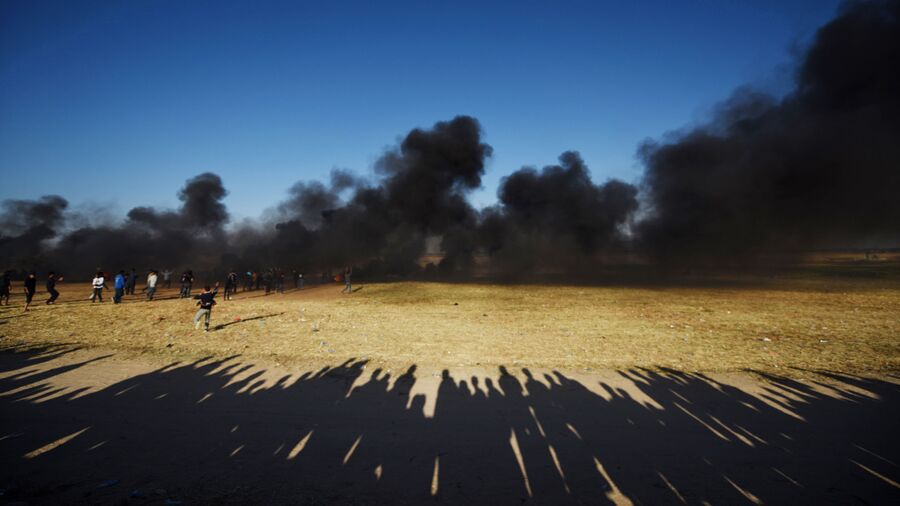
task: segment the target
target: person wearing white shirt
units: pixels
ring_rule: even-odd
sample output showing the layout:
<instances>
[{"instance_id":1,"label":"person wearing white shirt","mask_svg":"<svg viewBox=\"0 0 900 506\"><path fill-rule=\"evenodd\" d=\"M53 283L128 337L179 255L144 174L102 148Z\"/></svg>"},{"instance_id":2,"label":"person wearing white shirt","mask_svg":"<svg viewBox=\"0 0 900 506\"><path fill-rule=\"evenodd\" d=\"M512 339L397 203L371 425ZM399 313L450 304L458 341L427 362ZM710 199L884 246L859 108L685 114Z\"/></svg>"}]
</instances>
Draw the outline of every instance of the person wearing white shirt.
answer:
<instances>
[{"instance_id":1,"label":"person wearing white shirt","mask_svg":"<svg viewBox=\"0 0 900 506\"><path fill-rule=\"evenodd\" d=\"M147 300L152 300L155 293L158 276L156 271L150 271L150 272L147 278L147 287L146 285Z\"/></svg>"},{"instance_id":2,"label":"person wearing white shirt","mask_svg":"<svg viewBox=\"0 0 900 506\"><path fill-rule=\"evenodd\" d=\"M92 302L98 302L102 303L102 292L105 285L105 279L102 272L98 271L93 279L92 284L92 294L90 298Z\"/></svg>"}]
</instances>

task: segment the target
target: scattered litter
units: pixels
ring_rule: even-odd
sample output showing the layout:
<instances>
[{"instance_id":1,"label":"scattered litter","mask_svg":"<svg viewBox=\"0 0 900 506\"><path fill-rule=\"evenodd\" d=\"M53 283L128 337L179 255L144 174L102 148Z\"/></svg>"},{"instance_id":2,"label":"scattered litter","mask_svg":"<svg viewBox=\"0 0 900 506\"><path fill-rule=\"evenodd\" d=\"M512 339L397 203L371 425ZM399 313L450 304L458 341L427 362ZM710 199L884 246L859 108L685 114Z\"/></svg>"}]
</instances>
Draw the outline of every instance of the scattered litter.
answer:
<instances>
[{"instance_id":1,"label":"scattered litter","mask_svg":"<svg viewBox=\"0 0 900 506\"><path fill-rule=\"evenodd\" d=\"M821 339L818 341L821 343L827 343L828 341L829 340Z\"/></svg>"},{"instance_id":2,"label":"scattered litter","mask_svg":"<svg viewBox=\"0 0 900 506\"><path fill-rule=\"evenodd\" d=\"M773 340L769 339L771 338L765 337L761 339L764 342L770 342Z\"/></svg>"},{"instance_id":3,"label":"scattered litter","mask_svg":"<svg viewBox=\"0 0 900 506\"><path fill-rule=\"evenodd\" d=\"M232 321L236 322L240 322L241 321L241 317L239 316L235 316Z\"/></svg>"}]
</instances>

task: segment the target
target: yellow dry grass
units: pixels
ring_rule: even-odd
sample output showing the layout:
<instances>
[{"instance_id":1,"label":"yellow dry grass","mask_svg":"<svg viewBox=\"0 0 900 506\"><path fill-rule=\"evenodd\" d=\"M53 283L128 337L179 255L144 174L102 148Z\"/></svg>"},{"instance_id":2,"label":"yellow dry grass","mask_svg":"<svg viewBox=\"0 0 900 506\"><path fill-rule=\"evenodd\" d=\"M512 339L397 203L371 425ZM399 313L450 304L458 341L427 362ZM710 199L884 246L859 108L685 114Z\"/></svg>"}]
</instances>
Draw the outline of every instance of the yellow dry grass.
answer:
<instances>
[{"instance_id":1,"label":"yellow dry grass","mask_svg":"<svg viewBox=\"0 0 900 506\"><path fill-rule=\"evenodd\" d=\"M900 370L900 283L891 279L846 279L814 278L771 281L764 285L733 285L677 287L487 285L410 282L365 285L351 296L339 295L339 284L262 297L261 292L242 293L233 301L220 300L213 313L213 332L193 330L194 301L174 299L146 302L131 296L122 304L91 304L84 299L90 289L85 285L64 285L62 303L54 306L37 305L25 315L20 304L0 309L0 331L6 344L75 343L80 346L110 349L120 353L156 356L164 360L237 355L253 360L318 367L351 359L368 359L373 366L398 369L415 363L423 367L498 366L592 370L643 367L699 371L755 370L801 375L803 370L824 370L855 373L881 373ZM174 289L160 295L171 298Z\"/></svg>"}]
</instances>

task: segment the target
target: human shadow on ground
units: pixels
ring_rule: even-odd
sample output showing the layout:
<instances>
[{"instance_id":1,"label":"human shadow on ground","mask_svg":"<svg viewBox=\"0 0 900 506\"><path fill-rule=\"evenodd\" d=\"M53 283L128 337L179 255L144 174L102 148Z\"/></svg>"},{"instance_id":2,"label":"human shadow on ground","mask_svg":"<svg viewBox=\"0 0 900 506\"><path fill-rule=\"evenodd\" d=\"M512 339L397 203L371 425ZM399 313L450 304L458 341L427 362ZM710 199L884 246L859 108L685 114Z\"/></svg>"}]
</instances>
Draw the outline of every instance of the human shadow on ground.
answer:
<instances>
[{"instance_id":1,"label":"human shadow on ground","mask_svg":"<svg viewBox=\"0 0 900 506\"><path fill-rule=\"evenodd\" d=\"M220 330L229 326L243 323L256 320L260 320L265 319L270 317L279 316L285 314L283 311L279 313L274 313L263 315L256 316L248 318L238 319L234 320L230 322L216 325L210 330L215 331Z\"/></svg>"},{"instance_id":2,"label":"human shadow on ground","mask_svg":"<svg viewBox=\"0 0 900 506\"><path fill-rule=\"evenodd\" d=\"M20 347L0 354L0 464L4 499L35 504L161 504L166 500L195 504L701 504L799 504L900 504L900 448L895 425L900 413L900 389L897 384L824 371L815 382L768 375L752 388L738 387L702 374L631 369L600 379L502 368L492 377L454 377L448 370L435 376L412 367L400 373L368 368L365 360L353 360L314 371L278 375L237 358L176 363L90 391L66 386L61 375L98 364L68 356L65 347L34 349ZM419 393L425 383L435 387L427 396Z\"/></svg>"}]
</instances>

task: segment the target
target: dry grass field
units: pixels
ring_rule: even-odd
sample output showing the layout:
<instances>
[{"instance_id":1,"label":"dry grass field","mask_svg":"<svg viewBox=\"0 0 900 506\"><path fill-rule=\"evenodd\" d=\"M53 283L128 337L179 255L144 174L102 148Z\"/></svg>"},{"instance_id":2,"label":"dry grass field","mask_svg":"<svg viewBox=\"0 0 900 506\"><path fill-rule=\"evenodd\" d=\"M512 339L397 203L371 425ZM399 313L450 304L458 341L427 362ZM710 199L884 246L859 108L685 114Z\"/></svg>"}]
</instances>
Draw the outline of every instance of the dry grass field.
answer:
<instances>
[{"instance_id":1,"label":"dry grass field","mask_svg":"<svg viewBox=\"0 0 900 506\"><path fill-rule=\"evenodd\" d=\"M900 282L893 276L861 276L839 277L811 274L752 282L735 282L687 286L564 286L463 284L400 282L359 285L351 296L339 294L341 285L326 285L265 296L261 291L242 292L231 302L219 296L209 333L193 329L194 300L175 299L175 290L163 290L158 301L144 302L140 296L126 297L124 304L90 304L87 284L63 284L60 304L45 307L40 293L31 311L22 313L21 296L14 297L12 306L0 308L0 334L7 345L65 343L166 360L240 355L243 359L312 367L363 358L373 366L398 370L414 363L428 371L459 367L536 367L578 371L642 367L697 371L752 370L799 376L809 369L872 374L900 369Z\"/></svg>"}]
</instances>

